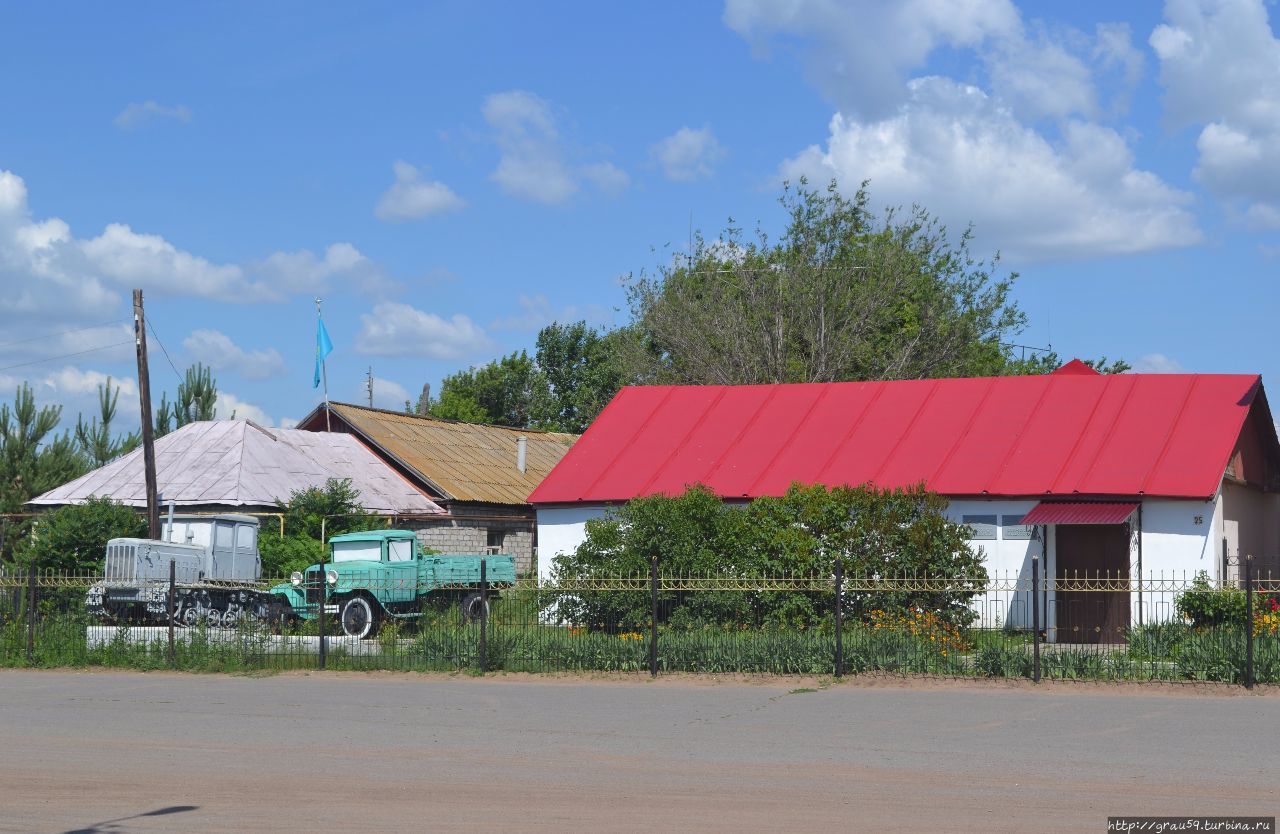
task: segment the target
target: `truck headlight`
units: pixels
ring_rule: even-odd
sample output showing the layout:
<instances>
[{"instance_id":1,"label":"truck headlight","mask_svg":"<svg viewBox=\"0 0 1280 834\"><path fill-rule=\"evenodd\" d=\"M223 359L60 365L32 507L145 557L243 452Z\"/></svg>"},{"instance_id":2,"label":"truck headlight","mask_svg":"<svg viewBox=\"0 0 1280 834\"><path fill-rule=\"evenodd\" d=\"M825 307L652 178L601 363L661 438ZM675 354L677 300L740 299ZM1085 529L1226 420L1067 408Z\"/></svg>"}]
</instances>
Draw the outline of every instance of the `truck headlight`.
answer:
<instances>
[{"instance_id":1,"label":"truck headlight","mask_svg":"<svg viewBox=\"0 0 1280 834\"><path fill-rule=\"evenodd\" d=\"M339 576L336 570L331 569L326 574L326 580L330 586L335 586L338 582Z\"/></svg>"},{"instance_id":2,"label":"truck headlight","mask_svg":"<svg viewBox=\"0 0 1280 834\"><path fill-rule=\"evenodd\" d=\"M290 576L290 583L293 587L298 588L302 586L303 582L303 574L298 571L293 571Z\"/></svg>"}]
</instances>

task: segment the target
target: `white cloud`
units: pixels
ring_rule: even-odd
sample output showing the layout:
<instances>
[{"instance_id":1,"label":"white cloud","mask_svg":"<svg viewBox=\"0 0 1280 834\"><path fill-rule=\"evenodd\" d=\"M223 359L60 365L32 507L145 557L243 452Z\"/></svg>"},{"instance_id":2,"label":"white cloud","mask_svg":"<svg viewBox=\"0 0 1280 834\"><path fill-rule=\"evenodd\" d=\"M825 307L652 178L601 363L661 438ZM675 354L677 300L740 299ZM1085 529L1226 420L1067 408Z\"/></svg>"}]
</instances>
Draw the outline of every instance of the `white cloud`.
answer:
<instances>
[{"instance_id":1,"label":"white cloud","mask_svg":"<svg viewBox=\"0 0 1280 834\"><path fill-rule=\"evenodd\" d=\"M297 427L299 423L299 419L289 418L282 418L279 422L279 427L283 429L293 429Z\"/></svg>"},{"instance_id":2,"label":"white cloud","mask_svg":"<svg viewBox=\"0 0 1280 834\"><path fill-rule=\"evenodd\" d=\"M600 305L590 304L582 306L569 305L556 310L545 295L539 294L531 296L521 294L518 299L519 312L513 315L496 319L490 324L491 330L533 333L553 322L567 323L584 320L591 324L607 324L612 322L612 311Z\"/></svg>"},{"instance_id":3,"label":"white cloud","mask_svg":"<svg viewBox=\"0 0 1280 834\"><path fill-rule=\"evenodd\" d=\"M393 166L396 181L381 197L375 209L375 215L382 220L392 222L420 219L425 217L460 210L467 203L442 182L422 179L420 171L414 166L404 161L396 161Z\"/></svg>"},{"instance_id":4,"label":"white cloud","mask_svg":"<svg viewBox=\"0 0 1280 834\"><path fill-rule=\"evenodd\" d=\"M1186 369L1177 361L1161 353L1151 353L1143 356L1134 363L1133 372L1138 373L1186 373Z\"/></svg>"},{"instance_id":5,"label":"white cloud","mask_svg":"<svg viewBox=\"0 0 1280 834\"><path fill-rule=\"evenodd\" d=\"M142 102L135 102L128 105L115 117L114 121L117 127L123 130L132 130L152 121L161 120L171 120L186 124L191 121L192 113L190 109L184 106L168 106L162 105L152 100Z\"/></svg>"},{"instance_id":6,"label":"white cloud","mask_svg":"<svg viewBox=\"0 0 1280 834\"><path fill-rule=\"evenodd\" d=\"M776 34L810 40L814 46L806 54L809 73L817 87L844 112L875 118L891 114L905 98L903 85L909 72L923 66L930 54L939 47L976 48L992 37L1017 35L1021 28L1020 14L1010 0L957 0L953 2L915 0L893 3L868 0L840 3L827 0L727 0L724 15L725 24L763 51Z\"/></svg>"},{"instance_id":7,"label":"white cloud","mask_svg":"<svg viewBox=\"0 0 1280 834\"><path fill-rule=\"evenodd\" d=\"M685 126L655 144L650 150L650 154L661 167L665 176L669 179L677 181L690 181L711 176L715 165L726 154L709 127L695 129Z\"/></svg>"},{"instance_id":8,"label":"white cloud","mask_svg":"<svg viewBox=\"0 0 1280 834\"><path fill-rule=\"evenodd\" d=\"M568 161L550 103L532 92L513 90L487 96L483 106L483 116L492 129L500 152L499 164L489 177L508 194L518 198L550 205L562 204L575 195L584 179L605 193L617 193L629 183L627 175L611 163L599 161L576 166Z\"/></svg>"},{"instance_id":9,"label":"white cloud","mask_svg":"<svg viewBox=\"0 0 1280 834\"><path fill-rule=\"evenodd\" d=\"M1165 119L1173 126L1202 125L1197 144L1199 160L1193 176L1207 189L1252 224L1280 228L1280 40L1274 36L1266 8L1260 0L1222 0L1218 2L1179 0L1165 4L1165 23L1157 26L1148 39L1160 62L1160 79L1165 89Z\"/></svg>"},{"instance_id":10,"label":"white cloud","mask_svg":"<svg viewBox=\"0 0 1280 834\"><path fill-rule=\"evenodd\" d=\"M490 348L491 343L485 331L464 314L456 314L447 319L433 313L427 313L400 302L385 302L376 305L371 313L361 314L362 328L357 340L357 351L364 354L399 356L423 356L435 359L465 359Z\"/></svg>"},{"instance_id":11,"label":"white cloud","mask_svg":"<svg viewBox=\"0 0 1280 834\"><path fill-rule=\"evenodd\" d=\"M585 165L580 170L581 176L595 186L597 190L608 195L616 195L625 190L630 184L630 178L627 173L610 162L604 161Z\"/></svg>"},{"instance_id":12,"label":"white cloud","mask_svg":"<svg viewBox=\"0 0 1280 834\"><path fill-rule=\"evenodd\" d=\"M209 366L215 370L235 373L247 379L264 379L282 375L286 372L284 360L276 349L272 348L264 351L247 351L237 345L226 335L216 330L201 329L193 332L184 340L183 346L193 359Z\"/></svg>"},{"instance_id":13,"label":"white cloud","mask_svg":"<svg viewBox=\"0 0 1280 834\"><path fill-rule=\"evenodd\" d=\"M219 391L215 403L215 419L224 420L234 419L251 421L263 426L270 426L274 424L272 418L256 405L244 401L229 392Z\"/></svg>"},{"instance_id":14,"label":"white cloud","mask_svg":"<svg viewBox=\"0 0 1280 834\"><path fill-rule=\"evenodd\" d=\"M386 292L397 286L379 265L364 255L350 243L342 242L328 245L322 258L306 249L293 252L276 252L251 265L253 272L272 288L278 299L295 293L320 294L328 292L336 285L353 285L366 292Z\"/></svg>"},{"instance_id":15,"label":"white cloud","mask_svg":"<svg viewBox=\"0 0 1280 834\"><path fill-rule=\"evenodd\" d=\"M972 221L981 239L995 242L1015 261L1125 254L1192 244L1201 239L1193 218L1186 208L1192 197L1162 182L1155 174L1135 168L1132 153L1123 138L1112 129L1076 120L1062 126L1062 140L1053 144L979 89L934 76L909 83L909 100L890 118L865 122L839 114L832 117L826 148L812 146L782 165L782 177L796 181L802 174L819 183L835 178L847 187L869 178L875 201L887 204L922 204L956 228Z\"/></svg>"}]
</instances>

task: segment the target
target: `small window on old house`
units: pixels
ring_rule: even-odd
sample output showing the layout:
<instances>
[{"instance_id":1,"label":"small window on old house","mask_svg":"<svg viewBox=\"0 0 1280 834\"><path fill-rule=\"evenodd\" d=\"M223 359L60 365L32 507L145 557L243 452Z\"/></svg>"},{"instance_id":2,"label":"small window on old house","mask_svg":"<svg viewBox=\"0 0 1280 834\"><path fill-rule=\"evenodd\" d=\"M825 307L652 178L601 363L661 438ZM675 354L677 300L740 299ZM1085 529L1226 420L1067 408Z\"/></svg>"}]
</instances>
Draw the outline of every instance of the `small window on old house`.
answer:
<instances>
[{"instance_id":1,"label":"small window on old house","mask_svg":"<svg viewBox=\"0 0 1280 834\"><path fill-rule=\"evenodd\" d=\"M995 540L997 536L997 515L963 515L962 523L970 527L971 533L971 540Z\"/></svg>"},{"instance_id":2,"label":"small window on old house","mask_svg":"<svg viewBox=\"0 0 1280 834\"><path fill-rule=\"evenodd\" d=\"M486 550L491 553L497 553L501 552L504 541L504 533L500 530L488 529L486 537Z\"/></svg>"}]
</instances>

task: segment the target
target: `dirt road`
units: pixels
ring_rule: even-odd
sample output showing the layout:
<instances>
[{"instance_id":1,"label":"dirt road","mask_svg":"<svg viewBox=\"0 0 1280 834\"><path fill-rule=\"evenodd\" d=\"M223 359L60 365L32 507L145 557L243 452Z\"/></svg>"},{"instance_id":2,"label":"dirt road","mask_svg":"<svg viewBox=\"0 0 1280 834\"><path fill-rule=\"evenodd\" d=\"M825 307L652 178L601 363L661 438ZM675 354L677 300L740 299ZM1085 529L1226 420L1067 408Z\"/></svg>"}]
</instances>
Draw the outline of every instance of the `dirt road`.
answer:
<instances>
[{"instance_id":1,"label":"dirt road","mask_svg":"<svg viewBox=\"0 0 1280 834\"><path fill-rule=\"evenodd\" d=\"M0 671L0 831L33 831L602 830L795 830L834 826L842 830L1104 830L1107 814L1275 814L1280 806L1280 697L1095 687L1006 688L963 685L844 684L811 691L794 681L735 682L438 677L386 675L294 675L260 678L163 674Z\"/></svg>"}]
</instances>

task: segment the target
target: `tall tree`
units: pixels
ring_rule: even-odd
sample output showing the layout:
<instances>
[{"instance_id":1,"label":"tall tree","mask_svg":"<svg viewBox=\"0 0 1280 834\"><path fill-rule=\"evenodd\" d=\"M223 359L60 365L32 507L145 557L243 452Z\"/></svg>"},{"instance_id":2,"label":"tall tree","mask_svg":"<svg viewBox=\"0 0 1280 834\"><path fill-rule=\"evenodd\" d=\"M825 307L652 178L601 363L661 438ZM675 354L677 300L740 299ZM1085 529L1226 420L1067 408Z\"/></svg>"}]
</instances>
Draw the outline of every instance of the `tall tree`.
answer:
<instances>
[{"instance_id":1,"label":"tall tree","mask_svg":"<svg viewBox=\"0 0 1280 834\"><path fill-rule=\"evenodd\" d=\"M635 379L700 384L736 384L913 378L1001 373L1010 356L1002 343L1024 326L1026 319L1009 296L1016 274L997 277L998 257L984 263L971 255L969 231L954 240L924 208L873 215L865 185L848 199L832 183L825 192L809 189L803 179L798 188L787 187L780 201L790 217L782 238L773 243L762 230L749 240L733 223L713 242L699 236L687 261L631 280L630 299L638 333L629 341L628 372Z\"/></svg>"},{"instance_id":2,"label":"tall tree","mask_svg":"<svg viewBox=\"0 0 1280 834\"><path fill-rule=\"evenodd\" d=\"M546 425L551 409L551 398L546 378L526 351L519 351L483 366L458 372L443 379L440 396L431 406L431 413L436 416L470 422L481 422L521 428L536 428Z\"/></svg>"},{"instance_id":3,"label":"tall tree","mask_svg":"<svg viewBox=\"0 0 1280 834\"><path fill-rule=\"evenodd\" d=\"M75 436L79 449L92 467L99 467L111 460L134 449L139 445L140 435L136 432L114 436L111 428L116 415L120 387L112 385L112 379L108 377L106 383L98 385L99 415L86 424L81 416L77 417Z\"/></svg>"},{"instance_id":4,"label":"tall tree","mask_svg":"<svg viewBox=\"0 0 1280 834\"><path fill-rule=\"evenodd\" d=\"M548 382L551 412L546 415L546 425L557 430L576 433L583 432L623 384L623 371L617 359L620 334L601 332L584 321L568 324L553 323L539 331L536 346L536 364Z\"/></svg>"},{"instance_id":5,"label":"tall tree","mask_svg":"<svg viewBox=\"0 0 1280 834\"><path fill-rule=\"evenodd\" d=\"M179 383L176 401L171 404L163 393L154 421L155 433L158 437L192 422L213 420L216 414L217 384L210 369L197 362L194 366L188 367L183 381Z\"/></svg>"},{"instance_id":6,"label":"tall tree","mask_svg":"<svg viewBox=\"0 0 1280 834\"><path fill-rule=\"evenodd\" d=\"M84 473L87 465L70 433L54 434L61 416L61 406L37 407L32 389L25 381L17 390L12 408L8 404L0 405L0 512L11 513L18 512L27 500Z\"/></svg>"}]
</instances>

